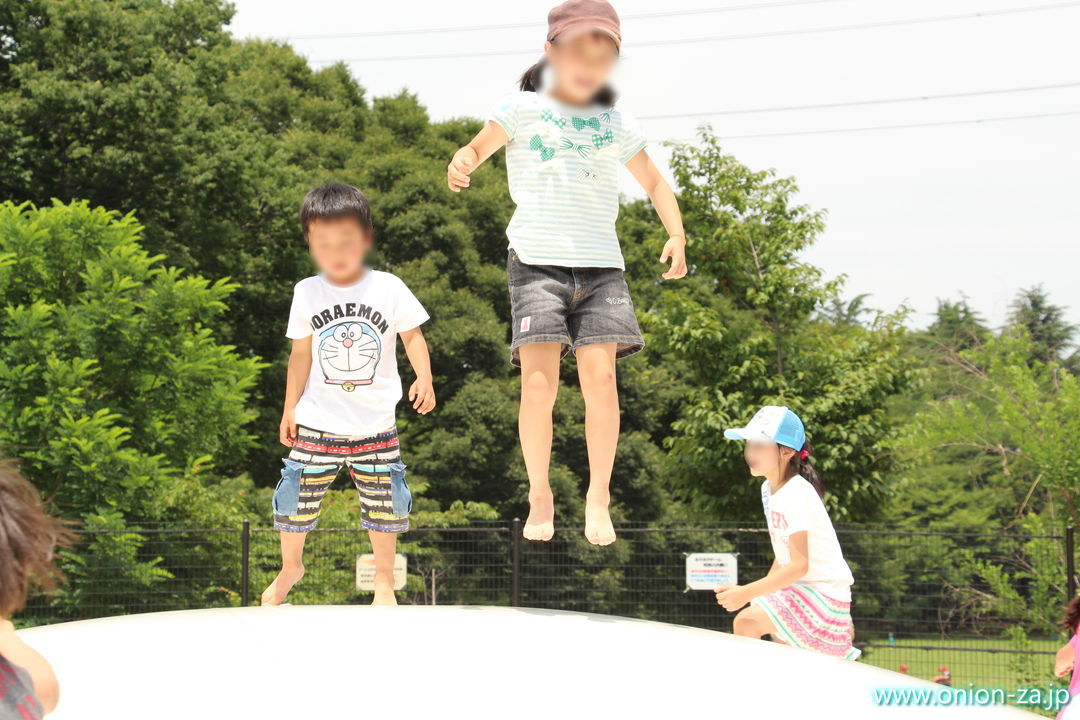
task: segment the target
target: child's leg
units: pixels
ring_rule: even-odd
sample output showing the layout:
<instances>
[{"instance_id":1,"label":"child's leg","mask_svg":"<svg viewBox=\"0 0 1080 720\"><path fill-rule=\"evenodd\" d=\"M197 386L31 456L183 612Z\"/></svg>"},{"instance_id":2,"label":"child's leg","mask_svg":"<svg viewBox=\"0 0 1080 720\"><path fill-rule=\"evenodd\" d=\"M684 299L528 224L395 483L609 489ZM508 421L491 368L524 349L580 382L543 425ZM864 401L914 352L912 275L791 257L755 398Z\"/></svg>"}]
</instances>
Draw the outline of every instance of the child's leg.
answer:
<instances>
[{"instance_id":1,"label":"child's leg","mask_svg":"<svg viewBox=\"0 0 1080 720\"><path fill-rule=\"evenodd\" d=\"M610 545L616 538L608 508L610 500L609 486L618 440L620 425L620 410L615 376L617 343L597 343L581 346L576 352L580 384L585 403L585 430L590 470L590 483L586 498L585 534L590 542L599 545Z\"/></svg>"},{"instance_id":2,"label":"child's leg","mask_svg":"<svg viewBox=\"0 0 1080 720\"><path fill-rule=\"evenodd\" d=\"M303 550L306 539L307 533L282 531L280 535L280 542L282 558L282 569L268 587L263 592L261 598L261 605L280 605L285 599L292 587L303 577L305 570L302 560Z\"/></svg>"},{"instance_id":3,"label":"child's leg","mask_svg":"<svg viewBox=\"0 0 1080 720\"><path fill-rule=\"evenodd\" d=\"M740 611L736 616L733 622L733 634L745 637L760 638L770 634L775 638L776 628L766 613L759 607L752 605Z\"/></svg>"},{"instance_id":4,"label":"child's leg","mask_svg":"<svg viewBox=\"0 0 1080 720\"><path fill-rule=\"evenodd\" d=\"M341 467L341 458L329 454L299 447L303 444L331 444L335 441L324 433L299 426L297 445L288 457L290 462L303 465L300 472L298 493L291 498L295 503L295 513L290 515L278 514L278 493L286 493L285 476L275 492L275 506L274 525L279 530L282 559L282 570L262 594L261 605L278 605L283 602L291 589L304 575L302 556L307 534L317 526L323 498L335 479ZM281 497L283 502L290 498Z\"/></svg>"},{"instance_id":5,"label":"child's leg","mask_svg":"<svg viewBox=\"0 0 1080 720\"><path fill-rule=\"evenodd\" d=\"M521 367L521 399L519 413L519 437L530 485L529 497L530 511L522 536L531 540L550 540L554 533L554 505L548 475L552 442L552 413L558 390L559 368L563 345L556 342L542 342L523 345L518 350Z\"/></svg>"},{"instance_id":6,"label":"child's leg","mask_svg":"<svg viewBox=\"0 0 1080 720\"><path fill-rule=\"evenodd\" d=\"M372 546L375 562L374 598L371 605L397 605L394 589L394 582L393 575L396 553L396 541L397 533L369 530L369 538Z\"/></svg>"}]
</instances>

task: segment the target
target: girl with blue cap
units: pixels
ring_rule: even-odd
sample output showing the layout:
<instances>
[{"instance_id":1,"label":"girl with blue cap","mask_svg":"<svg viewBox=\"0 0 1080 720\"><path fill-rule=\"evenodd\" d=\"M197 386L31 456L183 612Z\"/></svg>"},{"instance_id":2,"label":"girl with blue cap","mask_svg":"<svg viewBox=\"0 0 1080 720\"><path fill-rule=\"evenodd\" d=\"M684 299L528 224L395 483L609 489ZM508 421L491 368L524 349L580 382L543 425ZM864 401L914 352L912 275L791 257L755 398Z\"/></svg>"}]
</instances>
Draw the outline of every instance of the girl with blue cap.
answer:
<instances>
[{"instance_id":1,"label":"girl with blue cap","mask_svg":"<svg viewBox=\"0 0 1080 720\"><path fill-rule=\"evenodd\" d=\"M854 631L850 613L852 574L843 556L838 539L823 502L824 487L810 460L810 449L802 421L792 410L782 406L767 406L760 409L745 427L725 430L725 438L746 441L744 455L752 475L765 478L761 488L762 501L775 559L767 576L746 585L727 586L716 590L717 603L729 611L739 611L734 621L734 634L758 639L768 634L775 640L828 655L856 659L861 652L852 646Z\"/></svg>"}]
</instances>

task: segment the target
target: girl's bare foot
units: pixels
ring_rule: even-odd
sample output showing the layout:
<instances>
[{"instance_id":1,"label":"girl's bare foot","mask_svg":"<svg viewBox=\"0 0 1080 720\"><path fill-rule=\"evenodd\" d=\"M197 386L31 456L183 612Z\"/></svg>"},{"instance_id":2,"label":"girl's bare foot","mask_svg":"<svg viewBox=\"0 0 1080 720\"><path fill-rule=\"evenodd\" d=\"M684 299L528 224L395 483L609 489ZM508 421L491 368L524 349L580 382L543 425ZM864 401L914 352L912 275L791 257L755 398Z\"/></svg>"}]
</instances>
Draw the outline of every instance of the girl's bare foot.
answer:
<instances>
[{"instance_id":1,"label":"girl's bare foot","mask_svg":"<svg viewBox=\"0 0 1080 720\"><path fill-rule=\"evenodd\" d=\"M393 583L392 578L384 578L377 575L374 582L374 597L371 606L394 606L398 605L393 588Z\"/></svg>"},{"instance_id":2,"label":"girl's bare foot","mask_svg":"<svg viewBox=\"0 0 1080 720\"><path fill-rule=\"evenodd\" d=\"M603 546L609 545L616 540L616 536L608 509L610 498L609 492L597 493L589 492L586 497L585 520L585 534L590 543Z\"/></svg>"},{"instance_id":3,"label":"girl's bare foot","mask_svg":"<svg viewBox=\"0 0 1080 720\"><path fill-rule=\"evenodd\" d=\"M553 523L554 513L553 495L549 492L545 495L530 495L530 512L523 530L523 537L528 540L541 541L550 541L554 534L554 527Z\"/></svg>"},{"instance_id":4,"label":"girl's bare foot","mask_svg":"<svg viewBox=\"0 0 1080 720\"><path fill-rule=\"evenodd\" d=\"M275 606L283 603L291 589L304 575L305 569L302 565L297 567L283 568L261 595L261 606Z\"/></svg>"}]
</instances>

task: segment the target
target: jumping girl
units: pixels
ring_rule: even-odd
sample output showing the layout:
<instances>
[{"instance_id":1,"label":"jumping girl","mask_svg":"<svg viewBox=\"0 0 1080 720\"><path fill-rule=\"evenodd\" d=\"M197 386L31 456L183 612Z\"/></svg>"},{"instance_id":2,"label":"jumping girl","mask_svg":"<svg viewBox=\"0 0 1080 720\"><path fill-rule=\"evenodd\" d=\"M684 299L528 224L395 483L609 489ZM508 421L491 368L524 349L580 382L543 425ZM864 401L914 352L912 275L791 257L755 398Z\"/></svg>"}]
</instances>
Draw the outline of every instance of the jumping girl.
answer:
<instances>
[{"instance_id":1,"label":"jumping girl","mask_svg":"<svg viewBox=\"0 0 1080 720\"><path fill-rule=\"evenodd\" d=\"M1055 661L1055 675L1059 678L1071 673L1070 683L1068 689L1070 698L1075 698L1080 691L1080 673L1076 672L1075 665L1080 647L1080 596L1071 600L1066 608L1062 626L1070 635L1069 641L1057 651ZM1074 708L1071 701L1061 709L1057 715L1057 720L1064 720L1068 718L1080 718L1080 703Z\"/></svg>"},{"instance_id":2,"label":"jumping girl","mask_svg":"<svg viewBox=\"0 0 1080 720\"><path fill-rule=\"evenodd\" d=\"M775 559L767 576L747 585L717 588L716 601L728 611L740 611L734 621L734 634L758 639L768 634L775 640L828 655L856 659L861 652L852 646L854 631L850 613L852 577L822 499L825 489L809 458L810 450L801 419L785 406L767 406L758 411L746 427L725 430L725 438L746 440L744 455L752 475L765 478L760 490Z\"/></svg>"},{"instance_id":3,"label":"jumping girl","mask_svg":"<svg viewBox=\"0 0 1080 720\"><path fill-rule=\"evenodd\" d=\"M470 186L470 173L505 144L510 193L517 207L506 233L509 239L508 280L512 309L511 361L523 370L518 432L530 484L530 511L523 533L528 540L550 540L554 532L554 505L548 475L552 438L552 412L557 393L561 358L573 348L586 410L585 427L591 482L586 496L585 533L590 542L605 546L616 539L609 513L609 485L619 433L620 413L616 382L616 360L641 350L644 344L623 272L625 268L615 227L619 206L617 171L624 164L648 194L668 234L659 262L672 262L663 277L671 280L686 275L685 238L676 197L644 150L647 142L634 119L614 106L615 96L607 82L617 62L621 40L619 18L610 3L600 0L570 0L551 10L544 58L522 75L519 91L497 108L486 125L468 145L459 149L448 166L448 185L455 193Z\"/></svg>"}]
</instances>

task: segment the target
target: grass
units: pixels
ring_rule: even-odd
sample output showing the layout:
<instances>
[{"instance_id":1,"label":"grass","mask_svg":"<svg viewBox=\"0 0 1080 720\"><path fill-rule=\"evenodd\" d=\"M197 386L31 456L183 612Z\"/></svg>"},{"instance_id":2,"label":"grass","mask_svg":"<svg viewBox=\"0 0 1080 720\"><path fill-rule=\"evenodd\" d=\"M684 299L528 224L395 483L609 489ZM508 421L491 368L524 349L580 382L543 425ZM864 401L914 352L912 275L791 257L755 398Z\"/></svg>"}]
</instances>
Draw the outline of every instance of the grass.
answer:
<instances>
[{"instance_id":1,"label":"grass","mask_svg":"<svg viewBox=\"0 0 1080 720\"><path fill-rule=\"evenodd\" d=\"M945 666L951 671L954 687L967 687L969 683L982 687L997 687L1013 690L1021 686L1046 686L1053 681L1053 655L1034 655L995 651L1017 649L1013 642L1004 638L956 638L952 639L919 638L915 639L897 639L895 646L867 648L861 660L875 666L898 672L900 664L907 664L909 676L932 680L938 673L938 668ZM1029 649L1053 653L1060 647L1061 641L1050 639L1031 639ZM945 650L921 648L926 646L954 648ZM873 640L879 644L885 644L883 640Z\"/></svg>"}]
</instances>

